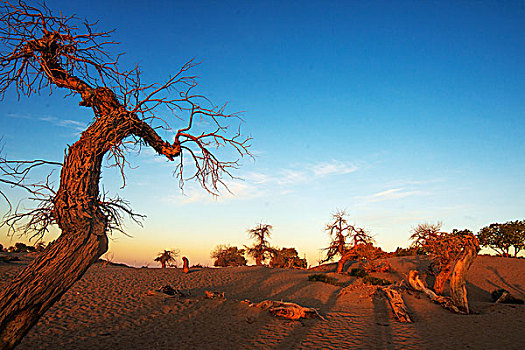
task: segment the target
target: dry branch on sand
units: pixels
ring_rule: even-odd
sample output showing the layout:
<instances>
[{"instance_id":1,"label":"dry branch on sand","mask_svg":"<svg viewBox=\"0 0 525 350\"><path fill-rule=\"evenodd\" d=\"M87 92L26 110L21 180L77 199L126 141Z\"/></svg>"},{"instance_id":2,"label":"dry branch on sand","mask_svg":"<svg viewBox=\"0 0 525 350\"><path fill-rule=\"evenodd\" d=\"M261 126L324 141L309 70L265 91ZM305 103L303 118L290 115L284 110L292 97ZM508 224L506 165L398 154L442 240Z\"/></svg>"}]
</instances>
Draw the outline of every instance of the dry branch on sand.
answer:
<instances>
[{"instance_id":1,"label":"dry branch on sand","mask_svg":"<svg viewBox=\"0 0 525 350\"><path fill-rule=\"evenodd\" d=\"M293 320L298 320L302 318L319 318L323 320L327 320L322 316L321 316L317 310L313 308L303 307L297 304L289 302L275 301L270 300L266 300L258 303L250 303L250 306L259 308L263 310L268 310L272 315Z\"/></svg>"},{"instance_id":2,"label":"dry branch on sand","mask_svg":"<svg viewBox=\"0 0 525 350\"><path fill-rule=\"evenodd\" d=\"M406 323L411 323L412 321L408 313L406 306L398 289L398 286L387 286L389 287L380 288L386 295L387 297L395 317L399 322Z\"/></svg>"},{"instance_id":3,"label":"dry branch on sand","mask_svg":"<svg viewBox=\"0 0 525 350\"><path fill-rule=\"evenodd\" d=\"M435 292L428 288L426 286L423 281L419 278L419 273L413 269L409 274L408 281L411 287L416 290L424 293L434 302L441 305L443 307L456 313L464 314L467 313L462 311L454 305L452 298L436 294Z\"/></svg>"}]
</instances>

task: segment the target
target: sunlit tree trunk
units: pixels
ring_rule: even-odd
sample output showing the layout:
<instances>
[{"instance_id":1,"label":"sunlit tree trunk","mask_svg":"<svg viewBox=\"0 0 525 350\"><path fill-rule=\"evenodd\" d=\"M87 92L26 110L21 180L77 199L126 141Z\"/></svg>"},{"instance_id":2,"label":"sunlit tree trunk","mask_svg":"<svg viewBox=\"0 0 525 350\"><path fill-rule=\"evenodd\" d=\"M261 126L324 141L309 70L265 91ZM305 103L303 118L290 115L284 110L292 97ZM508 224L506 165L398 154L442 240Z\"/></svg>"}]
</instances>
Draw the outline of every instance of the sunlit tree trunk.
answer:
<instances>
[{"instance_id":1,"label":"sunlit tree trunk","mask_svg":"<svg viewBox=\"0 0 525 350\"><path fill-rule=\"evenodd\" d=\"M451 297L455 305L461 310L468 314L469 313L469 309L467 297L467 291L465 286L466 282L466 275L473 262L477 256L479 247L475 245L467 245L455 265L450 282Z\"/></svg>"}]
</instances>

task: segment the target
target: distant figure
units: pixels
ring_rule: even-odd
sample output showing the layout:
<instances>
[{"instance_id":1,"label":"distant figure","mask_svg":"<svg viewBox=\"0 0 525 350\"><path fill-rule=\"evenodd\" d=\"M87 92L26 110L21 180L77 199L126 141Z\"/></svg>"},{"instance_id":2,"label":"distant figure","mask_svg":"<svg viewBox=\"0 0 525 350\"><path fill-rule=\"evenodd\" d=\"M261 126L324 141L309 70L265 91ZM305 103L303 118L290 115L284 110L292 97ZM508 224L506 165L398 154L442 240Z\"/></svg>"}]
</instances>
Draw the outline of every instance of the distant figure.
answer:
<instances>
[{"instance_id":1,"label":"distant figure","mask_svg":"<svg viewBox=\"0 0 525 350\"><path fill-rule=\"evenodd\" d=\"M188 258L184 257L182 258L183 262L183 271L184 273L188 273L189 271L189 262Z\"/></svg>"}]
</instances>

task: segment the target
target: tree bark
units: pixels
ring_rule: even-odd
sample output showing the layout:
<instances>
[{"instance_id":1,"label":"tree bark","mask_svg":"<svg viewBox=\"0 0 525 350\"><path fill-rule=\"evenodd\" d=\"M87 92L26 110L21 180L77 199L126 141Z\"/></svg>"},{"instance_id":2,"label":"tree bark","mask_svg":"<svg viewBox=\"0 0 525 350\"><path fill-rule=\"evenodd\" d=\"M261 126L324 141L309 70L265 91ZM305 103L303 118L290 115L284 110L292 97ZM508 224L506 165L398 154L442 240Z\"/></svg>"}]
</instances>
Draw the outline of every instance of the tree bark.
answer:
<instances>
[{"instance_id":1,"label":"tree bark","mask_svg":"<svg viewBox=\"0 0 525 350\"><path fill-rule=\"evenodd\" d=\"M336 271L338 273L342 273L343 271L344 266L347 260L343 258L342 258L338 261Z\"/></svg>"},{"instance_id":2,"label":"tree bark","mask_svg":"<svg viewBox=\"0 0 525 350\"><path fill-rule=\"evenodd\" d=\"M448 280L452 272L452 270L450 266L445 266L437 275L434 284L434 289L436 293L442 295L443 293L446 281Z\"/></svg>"},{"instance_id":3,"label":"tree bark","mask_svg":"<svg viewBox=\"0 0 525 350\"><path fill-rule=\"evenodd\" d=\"M465 286L466 282L466 275L473 262L477 256L478 247L474 245L466 245L462 254L456 263L454 268L450 282L450 286L451 296L454 303L459 309L468 314L469 313L469 309L467 297L467 291Z\"/></svg>"}]
</instances>

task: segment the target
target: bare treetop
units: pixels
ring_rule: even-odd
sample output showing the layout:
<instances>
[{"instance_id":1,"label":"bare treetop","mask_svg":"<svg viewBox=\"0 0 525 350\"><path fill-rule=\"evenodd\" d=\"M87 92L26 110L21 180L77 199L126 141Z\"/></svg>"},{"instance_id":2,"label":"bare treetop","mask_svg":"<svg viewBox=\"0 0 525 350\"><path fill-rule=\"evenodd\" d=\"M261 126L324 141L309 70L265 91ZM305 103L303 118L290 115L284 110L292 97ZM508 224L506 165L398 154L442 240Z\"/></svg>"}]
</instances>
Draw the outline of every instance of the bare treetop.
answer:
<instances>
[{"instance_id":1,"label":"bare treetop","mask_svg":"<svg viewBox=\"0 0 525 350\"><path fill-rule=\"evenodd\" d=\"M191 59L163 83L143 83L139 66L125 72L119 68L119 56L111 57L108 46L118 44L110 39L111 31L96 31L96 23L82 22L76 17L53 14L45 5L37 8L20 1L16 3L4 2L0 19L0 39L2 46L0 53L0 96L4 96L9 87L13 86L19 95L29 96L47 87L51 93L55 87L67 89L70 93L81 98L79 105L92 108L96 118L110 115L126 119L129 125L131 141L117 140L110 147L108 157L110 163L119 167L124 178L123 168L126 163L124 152L128 146L144 143L151 146L159 153L171 160L179 159L175 172L181 189L186 179L196 179L204 189L214 194L218 193L218 185L224 185L224 175L230 176L230 170L236 168L241 157L248 154L250 137L241 137L239 129L241 119L237 113L225 113L225 105L216 105L194 91L198 84L196 76L187 74L197 63ZM231 161L218 160L211 150L229 146L239 156ZM156 132L160 129L173 135L173 142L162 141ZM184 154L191 158L188 176L184 175ZM154 127L156 131L142 125L136 131L138 119ZM209 131L200 130L199 123L204 123Z\"/></svg>"}]
</instances>

